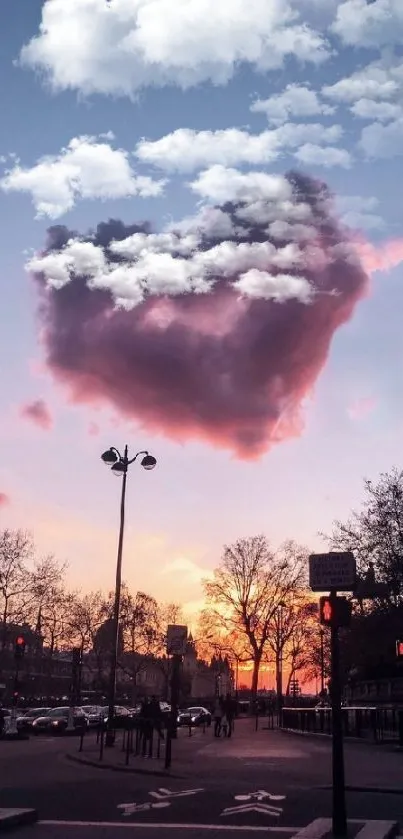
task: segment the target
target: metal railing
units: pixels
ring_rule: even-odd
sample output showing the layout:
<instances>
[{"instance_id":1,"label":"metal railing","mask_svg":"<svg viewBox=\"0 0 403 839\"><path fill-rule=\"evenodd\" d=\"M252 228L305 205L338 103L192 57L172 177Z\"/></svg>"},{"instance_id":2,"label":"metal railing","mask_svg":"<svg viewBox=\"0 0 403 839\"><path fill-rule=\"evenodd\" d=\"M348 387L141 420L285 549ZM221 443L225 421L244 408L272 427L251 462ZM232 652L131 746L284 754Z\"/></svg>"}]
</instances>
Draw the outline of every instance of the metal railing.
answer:
<instances>
[{"instance_id":1,"label":"metal railing","mask_svg":"<svg viewBox=\"0 0 403 839\"><path fill-rule=\"evenodd\" d=\"M383 707L367 706L344 706L342 710L343 729L345 737L352 737L362 739L368 739L374 742L397 742L403 747L403 708L388 706ZM282 712L282 723L280 728L308 733L330 735L332 730L332 713L331 708L311 708L283 707Z\"/></svg>"}]
</instances>

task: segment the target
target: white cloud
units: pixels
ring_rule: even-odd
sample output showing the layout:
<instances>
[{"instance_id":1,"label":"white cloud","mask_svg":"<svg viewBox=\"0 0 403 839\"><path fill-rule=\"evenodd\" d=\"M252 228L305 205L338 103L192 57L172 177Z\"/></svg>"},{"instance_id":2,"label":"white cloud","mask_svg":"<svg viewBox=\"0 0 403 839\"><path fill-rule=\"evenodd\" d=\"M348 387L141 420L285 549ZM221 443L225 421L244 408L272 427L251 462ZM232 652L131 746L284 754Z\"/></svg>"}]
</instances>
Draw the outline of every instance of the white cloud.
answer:
<instances>
[{"instance_id":1,"label":"white cloud","mask_svg":"<svg viewBox=\"0 0 403 839\"><path fill-rule=\"evenodd\" d=\"M280 303L288 300L297 298L300 302L307 303L311 302L313 295L312 287L306 278L287 274L282 274L272 275L265 271L256 269L252 269L245 273L234 283L234 287L246 296L259 299L274 300Z\"/></svg>"},{"instance_id":2,"label":"white cloud","mask_svg":"<svg viewBox=\"0 0 403 839\"><path fill-rule=\"evenodd\" d=\"M340 195L336 197L336 208L340 215L342 223L351 228L357 230L364 230L368 231L373 230L382 229L385 225L384 221L380 215L374 212L378 209L379 202L377 198L373 196L369 197L349 195Z\"/></svg>"},{"instance_id":3,"label":"white cloud","mask_svg":"<svg viewBox=\"0 0 403 839\"><path fill-rule=\"evenodd\" d=\"M377 122L365 127L362 131L359 145L368 158L390 158L403 155L403 117L402 117L386 125Z\"/></svg>"},{"instance_id":4,"label":"white cloud","mask_svg":"<svg viewBox=\"0 0 403 839\"><path fill-rule=\"evenodd\" d=\"M304 143L309 142L320 144L334 143L340 139L343 133L341 126L337 125L326 127L318 123L304 124L287 123L275 129L256 134L234 128L215 131L196 131L192 129L181 128L155 141L143 140L137 145L135 153L139 160L168 171L174 170L188 172L218 163L228 167L244 163L255 165L272 162L288 149L295 148Z\"/></svg>"},{"instance_id":5,"label":"white cloud","mask_svg":"<svg viewBox=\"0 0 403 839\"><path fill-rule=\"evenodd\" d=\"M280 175L271 175L260 171L244 173L218 164L200 173L195 181L190 184L193 191L198 193L201 197L218 203L223 203L227 201L245 201L249 203L261 199L267 201L274 201L277 205L278 201L290 201L292 197L292 189L290 183Z\"/></svg>"},{"instance_id":6,"label":"white cloud","mask_svg":"<svg viewBox=\"0 0 403 839\"><path fill-rule=\"evenodd\" d=\"M193 219L185 220L175 228L172 223L160 233L136 233L121 241L111 242L107 253L92 241L86 242L73 238L61 250L43 255L34 255L26 265L27 270L43 274L48 286L59 290L78 274L85 277L89 288L108 290L117 306L129 309L136 307L149 295L167 297L167 308L163 317L169 317L169 297L188 293L207 294L219 280L224 280L240 295L280 302L294 298L305 304L310 302L313 292L304 272L317 260L316 249L310 249L309 240L314 231L309 229L309 220L313 221L312 210L293 189L291 181L283 177L254 172L245 173L229 170L216 173L227 185L226 200L233 200L236 206L228 214L222 209L219 221L222 236L232 235L232 239L222 238L212 224L218 210L205 205ZM263 233L267 224L274 228L264 241L249 241L251 227L258 224ZM227 214L228 225L223 223Z\"/></svg>"},{"instance_id":7,"label":"white cloud","mask_svg":"<svg viewBox=\"0 0 403 839\"><path fill-rule=\"evenodd\" d=\"M22 168L18 161L0 181L0 188L6 192L30 192L38 217L46 215L55 219L72 208L78 199L117 199L131 196L154 197L160 195L166 182L162 180L158 181L146 176L136 175L129 162L128 153L121 149L113 149L108 143L98 141L95 137L83 136L72 139L69 143L58 155L44 157L30 168Z\"/></svg>"},{"instance_id":8,"label":"white cloud","mask_svg":"<svg viewBox=\"0 0 403 839\"><path fill-rule=\"evenodd\" d=\"M175 84L185 88L210 80L216 84L227 83L240 63L247 63L259 70L267 71L281 67L288 56L294 56L300 60L317 64L325 60L328 54L328 46L323 36L299 20L299 14L287 0L233 0L227 3L211 0L111 0L45 0L42 9L42 20L38 34L21 50L21 64L41 71L54 90L75 89L87 94L98 93L133 96L143 86Z\"/></svg>"},{"instance_id":9,"label":"white cloud","mask_svg":"<svg viewBox=\"0 0 403 839\"><path fill-rule=\"evenodd\" d=\"M343 168L350 168L352 161L351 155L347 150L334 147L323 147L310 143L306 143L297 150L294 155L297 160L301 163L308 166L320 166L326 168L331 168L335 166L339 166Z\"/></svg>"},{"instance_id":10,"label":"white cloud","mask_svg":"<svg viewBox=\"0 0 403 839\"><path fill-rule=\"evenodd\" d=\"M398 82L390 76L387 70L375 64L371 64L364 69L340 80L334 84L329 86L323 86L322 91L323 95L335 101L348 103L357 101L361 99L382 100L391 98L395 95L399 88Z\"/></svg>"},{"instance_id":11,"label":"white cloud","mask_svg":"<svg viewBox=\"0 0 403 839\"><path fill-rule=\"evenodd\" d=\"M398 118L403 115L403 109L401 104L386 102L379 102L369 99L360 99L353 104L350 110L357 117L368 120L376 120L382 122L387 122Z\"/></svg>"},{"instance_id":12,"label":"white cloud","mask_svg":"<svg viewBox=\"0 0 403 839\"><path fill-rule=\"evenodd\" d=\"M333 32L339 36L346 45L362 47L372 47L379 48L401 43L403 39L403 6L401 0L374 0L370 3L365 0L347 0L340 4L337 10L336 18L332 26Z\"/></svg>"},{"instance_id":13,"label":"white cloud","mask_svg":"<svg viewBox=\"0 0 403 839\"><path fill-rule=\"evenodd\" d=\"M317 93L306 86L294 84L289 84L282 93L274 95L265 100L256 100L252 105L250 109L252 112L265 114L269 122L273 124L280 124L285 122L290 119L301 117L307 117L321 114L326 115L334 113L335 108L320 102Z\"/></svg>"}]
</instances>

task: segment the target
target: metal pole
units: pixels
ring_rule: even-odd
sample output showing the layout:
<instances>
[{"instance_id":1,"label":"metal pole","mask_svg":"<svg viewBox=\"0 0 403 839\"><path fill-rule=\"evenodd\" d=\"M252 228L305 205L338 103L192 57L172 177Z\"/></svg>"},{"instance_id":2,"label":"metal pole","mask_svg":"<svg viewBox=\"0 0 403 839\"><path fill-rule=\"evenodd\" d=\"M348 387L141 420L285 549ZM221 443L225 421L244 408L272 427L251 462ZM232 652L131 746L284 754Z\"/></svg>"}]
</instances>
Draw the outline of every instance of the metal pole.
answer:
<instances>
[{"instance_id":1,"label":"metal pole","mask_svg":"<svg viewBox=\"0 0 403 839\"><path fill-rule=\"evenodd\" d=\"M321 692L323 695L324 691L324 675L325 677L324 670L324 632L322 628L320 631L320 639L321 643L320 650L321 675Z\"/></svg>"},{"instance_id":2,"label":"metal pole","mask_svg":"<svg viewBox=\"0 0 403 839\"><path fill-rule=\"evenodd\" d=\"M125 515L125 502L128 464L128 448L126 444L124 454L123 461L125 468L123 475L122 486L120 512L120 525L118 547L116 573L115 594L112 624L112 647L110 676L107 731L105 741L105 746L112 746L114 742L114 736L113 727L115 700L116 684L116 677L119 642L119 618L120 608L122 565L122 558L124 531Z\"/></svg>"},{"instance_id":3,"label":"metal pole","mask_svg":"<svg viewBox=\"0 0 403 839\"><path fill-rule=\"evenodd\" d=\"M340 652L338 627L332 624L331 629L331 694L332 716L332 759L333 781L333 806L332 819L333 835L339 837L347 837L347 822L345 792L344 759L341 700ZM336 611L337 592L331 591L332 612Z\"/></svg>"}]
</instances>

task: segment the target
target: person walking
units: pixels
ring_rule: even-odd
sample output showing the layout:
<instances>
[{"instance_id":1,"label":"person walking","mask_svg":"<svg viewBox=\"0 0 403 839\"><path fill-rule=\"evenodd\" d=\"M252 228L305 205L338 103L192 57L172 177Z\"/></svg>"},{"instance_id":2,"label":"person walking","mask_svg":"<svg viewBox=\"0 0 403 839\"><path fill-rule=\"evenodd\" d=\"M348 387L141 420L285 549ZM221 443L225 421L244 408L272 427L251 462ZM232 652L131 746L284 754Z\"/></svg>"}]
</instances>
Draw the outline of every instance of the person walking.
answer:
<instances>
[{"instance_id":1,"label":"person walking","mask_svg":"<svg viewBox=\"0 0 403 839\"><path fill-rule=\"evenodd\" d=\"M221 701L219 697L217 697L213 713L214 717L214 737L220 737L221 731L223 714L223 710Z\"/></svg>"},{"instance_id":2,"label":"person walking","mask_svg":"<svg viewBox=\"0 0 403 839\"><path fill-rule=\"evenodd\" d=\"M236 701L232 698L230 694L227 694L224 706L224 709L228 724L228 732L227 736L231 738L234 728L234 721L236 710Z\"/></svg>"}]
</instances>

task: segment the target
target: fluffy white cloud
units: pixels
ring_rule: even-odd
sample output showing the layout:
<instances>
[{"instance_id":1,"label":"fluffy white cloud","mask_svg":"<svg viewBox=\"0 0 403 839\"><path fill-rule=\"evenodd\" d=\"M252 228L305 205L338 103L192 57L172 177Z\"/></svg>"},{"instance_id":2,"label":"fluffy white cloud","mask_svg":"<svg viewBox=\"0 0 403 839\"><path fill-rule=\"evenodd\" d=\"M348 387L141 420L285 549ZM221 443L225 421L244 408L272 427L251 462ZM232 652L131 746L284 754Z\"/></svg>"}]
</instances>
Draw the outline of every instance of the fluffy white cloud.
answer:
<instances>
[{"instance_id":1,"label":"fluffy white cloud","mask_svg":"<svg viewBox=\"0 0 403 839\"><path fill-rule=\"evenodd\" d=\"M378 208L379 204L377 197L369 197L349 195L341 195L336 197L336 207L341 217L342 223L351 228L357 230L376 230L384 227L384 221L380 215L375 212Z\"/></svg>"},{"instance_id":2,"label":"fluffy white cloud","mask_svg":"<svg viewBox=\"0 0 403 839\"><path fill-rule=\"evenodd\" d=\"M130 309L138 305L149 295L170 297L186 293L207 294L219 280L226 280L240 296L259 297L279 302L294 298L305 304L310 302L314 292L305 275L317 261L316 247L310 247L309 239L316 235L311 207L305 203L290 181L282 176L271 176L262 172L243 173L221 168L221 172L216 172L227 189L225 199L235 202L231 212L204 205L197 215L176 225L172 223L159 233L138 232L121 241L112 241L107 252L93 242L73 238L59 251L33 256L26 265L27 270L43 273L48 286L58 289L69 283L76 274L84 276L89 287L108 290L117 306ZM257 223L264 232L267 223L267 239L260 241L249 240L250 228ZM213 225L219 223L220 233ZM329 248L329 259L334 258Z\"/></svg>"},{"instance_id":3,"label":"fluffy white cloud","mask_svg":"<svg viewBox=\"0 0 403 839\"><path fill-rule=\"evenodd\" d=\"M260 200L271 201L277 203L285 201L291 201L292 191L290 183L279 175L271 175L260 171L243 173L236 169L230 168L218 164L200 173L197 179L190 184L191 188L203 198L219 203L224 203L228 201L245 201L249 203Z\"/></svg>"},{"instance_id":4,"label":"fluffy white cloud","mask_svg":"<svg viewBox=\"0 0 403 839\"><path fill-rule=\"evenodd\" d=\"M274 300L281 303L291 299L297 298L301 302L310 303L313 296L313 291L312 287L307 279L303 277L286 274L282 274L272 275L265 271L255 269L251 269L242 275L238 280L234 282L234 287L246 296L259 299Z\"/></svg>"},{"instance_id":5,"label":"fluffy white cloud","mask_svg":"<svg viewBox=\"0 0 403 839\"><path fill-rule=\"evenodd\" d=\"M304 124L287 123L275 129L256 134L234 128L215 131L196 131L192 129L178 129L156 141L143 140L137 145L135 153L139 160L168 171L173 170L187 172L218 163L228 167L244 163L255 165L272 162L288 149L297 147L304 143L324 144L337 142L343 134L341 126L337 125L326 127L318 123Z\"/></svg>"},{"instance_id":6,"label":"fluffy white cloud","mask_svg":"<svg viewBox=\"0 0 403 839\"><path fill-rule=\"evenodd\" d=\"M121 149L113 149L110 144L89 136L82 136L73 139L58 155L44 157L30 168L24 168L17 162L0 181L0 188L6 192L30 192L38 217L46 215L52 218L56 218L71 209L78 199L117 199L131 196L152 197L161 195L166 181L135 174L129 162L129 154Z\"/></svg>"},{"instance_id":7,"label":"fluffy white cloud","mask_svg":"<svg viewBox=\"0 0 403 839\"><path fill-rule=\"evenodd\" d=\"M265 114L269 122L273 124L280 124L285 122L289 119L319 115L319 114L328 115L334 113L335 108L326 104L321 102L316 92L305 86L294 84L289 84L280 94L276 94L264 100L257 99L250 108L252 112Z\"/></svg>"},{"instance_id":8,"label":"fluffy white cloud","mask_svg":"<svg viewBox=\"0 0 403 839\"><path fill-rule=\"evenodd\" d=\"M331 168L335 166L339 166L343 168L350 168L352 161L351 154L345 149L333 147L322 147L312 143L306 143L295 152L294 157L301 163L308 166L320 166L326 168Z\"/></svg>"},{"instance_id":9,"label":"fluffy white cloud","mask_svg":"<svg viewBox=\"0 0 403 839\"><path fill-rule=\"evenodd\" d=\"M388 158L403 155L403 117L402 117L386 125L376 122L371 125L365 127L362 131L359 145L368 158Z\"/></svg>"},{"instance_id":10,"label":"fluffy white cloud","mask_svg":"<svg viewBox=\"0 0 403 839\"><path fill-rule=\"evenodd\" d=\"M380 100L392 98L397 92L399 88L398 82L392 78L387 70L376 64L371 64L364 69L340 80L334 84L329 86L323 86L322 91L323 95L335 101L348 103L357 101L361 99Z\"/></svg>"},{"instance_id":11,"label":"fluffy white cloud","mask_svg":"<svg viewBox=\"0 0 403 839\"><path fill-rule=\"evenodd\" d=\"M401 0L374 0L370 2L366 0L346 0L338 6L336 17L332 27L333 32L339 36L345 44L354 46L367 47L379 47L402 43L403 38L403 6Z\"/></svg>"},{"instance_id":12,"label":"fluffy white cloud","mask_svg":"<svg viewBox=\"0 0 403 839\"><path fill-rule=\"evenodd\" d=\"M185 88L211 79L215 84L226 83L241 62L265 71L280 68L287 56L294 56L305 62L319 63L326 59L329 51L324 37L299 19L295 4L291 7L289 0L233 0L229 3L210 0L112 0L44 0L39 33L22 49L20 59L22 64L41 71L54 90L75 89L87 94L98 93L132 96L145 85L177 84Z\"/></svg>"},{"instance_id":13,"label":"fluffy white cloud","mask_svg":"<svg viewBox=\"0 0 403 839\"><path fill-rule=\"evenodd\" d=\"M382 101L378 102L370 99L360 99L353 104L350 110L356 116L362 119L371 120L376 120L382 122L387 122L398 118L403 115L403 108L401 104Z\"/></svg>"}]
</instances>

